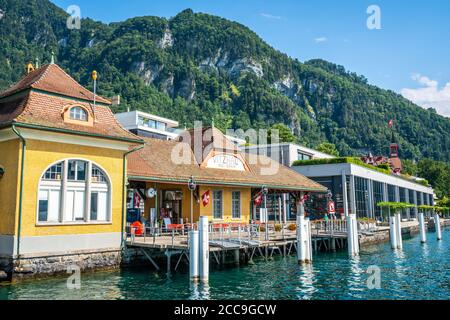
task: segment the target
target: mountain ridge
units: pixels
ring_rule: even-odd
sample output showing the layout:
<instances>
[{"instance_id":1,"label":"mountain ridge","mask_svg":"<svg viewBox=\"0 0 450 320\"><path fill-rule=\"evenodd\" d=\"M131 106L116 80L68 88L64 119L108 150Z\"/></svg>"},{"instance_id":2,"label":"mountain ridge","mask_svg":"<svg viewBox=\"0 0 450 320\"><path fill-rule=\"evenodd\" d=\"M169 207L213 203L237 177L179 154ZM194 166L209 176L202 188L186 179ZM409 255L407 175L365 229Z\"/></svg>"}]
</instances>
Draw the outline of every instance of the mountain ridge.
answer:
<instances>
[{"instance_id":1,"label":"mountain ridge","mask_svg":"<svg viewBox=\"0 0 450 320\"><path fill-rule=\"evenodd\" d=\"M334 143L342 155L367 153L387 154L391 135L387 124L390 119L395 119L397 137L404 158L413 159L429 158L450 162L450 119L438 115L432 110L423 109L394 92L370 85L365 77L347 71L344 67L319 59L301 62L273 48L246 26L216 16L185 10L170 19L148 16L131 18L125 21L106 24L83 18L80 30L68 30L65 25L68 14L47 0L28 0L18 3L11 0L0 0L0 8L6 12L0 23L0 89L4 89L23 75L24 65L37 56L43 61L49 61L51 50L56 52L57 62L80 83L91 89L90 74L94 68L99 72L99 94L106 96L120 94L124 103L113 111L123 111L128 107L154 113L178 120L181 124L192 125L194 120L202 120L209 125L213 118L219 128L267 128L279 122L289 126L297 136L298 142L314 148L320 143L327 141Z\"/></svg>"}]
</instances>

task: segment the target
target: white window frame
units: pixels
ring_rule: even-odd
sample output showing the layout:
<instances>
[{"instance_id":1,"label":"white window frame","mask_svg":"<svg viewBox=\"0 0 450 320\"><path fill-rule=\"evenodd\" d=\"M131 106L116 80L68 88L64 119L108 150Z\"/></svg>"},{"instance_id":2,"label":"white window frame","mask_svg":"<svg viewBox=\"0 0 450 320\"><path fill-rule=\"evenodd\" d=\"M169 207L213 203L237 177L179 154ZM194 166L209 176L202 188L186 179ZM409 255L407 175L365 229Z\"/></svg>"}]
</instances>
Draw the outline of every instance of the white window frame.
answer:
<instances>
[{"instance_id":1,"label":"white window frame","mask_svg":"<svg viewBox=\"0 0 450 320\"><path fill-rule=\"evenodd\" d=\"M213 199L212 214L213 220L218 221L223 221L224 219L224 190L213 190ZM215 193L217 192L221 192L221 216L220 218L216 218L215 215L215 210L216 206L215 202Z\"/></svg>"},{"instance_id":2,"label":"white window frame","mask_svg":"<svg viewBox=\"0 0 450 320\"><path fill-rule=\"evenodd\" d=\"M239 190L232 190L231 195L231 216L233 220L241 220L242 218L242 192ZM239 193L239 215L238 217L234 217L234 201L233 197L234 193Z\"/></svg>"},{"instance_id":3,"label":"white window frame","mask_svg":"<svg viewBox=\"0 0 450 320\"><path fill-rule=\"evenodd\" d=\"M36 226L80 225L91 225L112 224L112 199L113 189L111 177L103 167L96 163L90 160L81 158L70 158L57 161L48 166L43 172L40 177L36 195L37 195L36 220ZM60 190L59 215L59 221L39 221L39 191ZM83 220L76 221L66 220L66 209L67 193L70 191L82 191L85 193L84 198L84 203L82 204L83 212ZM106 215L106 220L98 221L91 221L91 208L90 201L92 192L107 192ZM86 168L86 181L67 181L68 171L68 161L83 161L87 163ZM62 162L63 163L62 180L45 180L44 177L46 172L55 165ZM106 179L106 183L93 182L91 178L93 165L102 171Z\"/></svg>"},{"instance_id":4,"label":"white window frame","mask_svg":"<svg viewBox=\"0 0 450 320\"><path fill-rule=\"evenodd\" d=\"M89 120L89 114L87 111L87 110L80 106L74 106L69 109L69 119L72 120L77 121L88 122Z\"/></svg>"}]
</instances>

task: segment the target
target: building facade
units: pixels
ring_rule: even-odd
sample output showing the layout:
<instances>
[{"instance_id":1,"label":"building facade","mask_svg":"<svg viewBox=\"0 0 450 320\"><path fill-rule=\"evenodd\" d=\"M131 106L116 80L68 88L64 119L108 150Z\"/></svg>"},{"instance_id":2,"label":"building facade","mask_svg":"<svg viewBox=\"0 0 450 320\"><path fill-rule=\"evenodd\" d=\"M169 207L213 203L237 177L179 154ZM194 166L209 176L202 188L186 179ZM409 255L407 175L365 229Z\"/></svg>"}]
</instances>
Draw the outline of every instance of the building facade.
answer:
<instances>
[{"instance_id":1,"label":"building facade","mask_svg":"<svg viewBox=\"0 0 450 320\"><path fill-rule=\"evenodd\" d=\"M95 265L116 266L120 260L124 205L125 158L128 151L143 143L141 139L124 129L115 119L109 107L110 101L95 95L79 84L54 63L30 72L16 84L0 95L0 157L0 166L5 170L0 180L0 265L11 274L66 272L66 261L79 261L82 269L87 269Z\"/></svg>"},{"instance_id":2,"label":"building facade","mask_svg":"<svg viewBox=\"0 0 450 320\"><path fill-rule=\"evenodd\" d=\"M356 213L359 218L368 218L382 220L386 218L388 214L376 205L381 202L401 202L413 204L418 206L423 205L434 205L434 191L430 186L426 186L408 178L393 174L386 174L370 168L350 163L338 163L334 164L328 164L297 166L292 168L302 174L325 186L330 191L338 213L344 214L345 210ZM327 211L327 197L322 197L310 203L309 210L311 214L321 218ZM402 213L404 219L408 219L417 218L417 208L405 209ZM345 204L345 197L344 188L346 188L347 204Z\"/></svg>"},{"instance_id":3,"label":"building facade","mask_svg":"<svg viewBox=\"0 0 450 320\"><path fill-rule=\"evenodd\" d=\"M134 200L135 196L129 196L130 207L141 207L140 202L144 203L143 212L146 220L153 224L157 222L161 224L169 223L174 224L197 222L200 216L207 216L212 223L248 223L252 220L261 220L260 209L276 194L290 193L293 199L298 198L298 192L325 193L327 188L266 157L245 154L237 146L218 130L214 128L204 128L187 131L178 141L167 141L145 138L145 147L130 156L128 166L131 194L139 194L137 204ZM282 221L285 204L281 204L274 213L268 217L272 221ZM255 201L260 195L263 189L267 189L266 203ZM194 184L192 190L188 189L190 182Z\"/></svg>"},{"instance_id":4,"label":"building facade","mask_svg":"<svg viewBox=\"0 0 450 320\"><path fill-rule=\"evenodd\" d=\"M251 146L244 146L240 148L245 152L251 154L257 154L267 156L280 163L284 165L289 167L293 165L295 161L302 160L325 159L333 158L335 157L297 144L289 143L282 143L280 144L274 144Z\"/></svg>"}]
</instances>

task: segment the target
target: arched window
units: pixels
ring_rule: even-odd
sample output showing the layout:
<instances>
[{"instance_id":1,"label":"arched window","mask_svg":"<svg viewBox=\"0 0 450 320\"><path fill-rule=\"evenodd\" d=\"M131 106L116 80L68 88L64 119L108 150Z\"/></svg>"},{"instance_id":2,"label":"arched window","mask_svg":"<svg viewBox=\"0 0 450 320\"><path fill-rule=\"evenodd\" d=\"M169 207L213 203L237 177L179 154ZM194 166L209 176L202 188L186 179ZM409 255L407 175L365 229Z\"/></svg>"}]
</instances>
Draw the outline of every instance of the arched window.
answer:
<instances>
[{"instance_id":1,"label":"arched window","mask_svg":"<svg viewBox=\"0 0 450 320\"><path fill-rule=\"evenodd\" d=\"M70 118L71 120L84 121L88 122L88 115L87 111L84 108L77 106L70 108Z\"/></svg>"},{"instance_id":2,"label":"arched window","mask_svg":"<svg viewBox=\"0 0 450 320\"><path fill-rule=\"evenodd\" d=\"M110 182L105 172L98 166L89 161L74 159L68 159L53 165L45 171L40 181L38 199L38 223L78 223L99 222L109 222L111 219L111 191Z\"/></svg>"}]
</instances>

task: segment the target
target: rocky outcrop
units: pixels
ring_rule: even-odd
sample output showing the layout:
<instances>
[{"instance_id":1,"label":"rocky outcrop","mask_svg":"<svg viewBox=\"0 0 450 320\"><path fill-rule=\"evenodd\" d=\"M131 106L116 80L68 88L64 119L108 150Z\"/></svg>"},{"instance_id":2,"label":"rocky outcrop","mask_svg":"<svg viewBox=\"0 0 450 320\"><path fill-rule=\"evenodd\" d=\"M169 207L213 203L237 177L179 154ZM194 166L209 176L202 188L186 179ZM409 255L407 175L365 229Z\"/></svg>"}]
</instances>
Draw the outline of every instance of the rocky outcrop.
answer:
<instances>
[{"instance_id":1,"label":"rocky outcrop","mask_svg":"<svg viewBox=\"0 0 450 320\"><path fill-rule=\"evenodd\" d=\"M302 85L296 82L294 78L289 75L288 75L273 84L273 87L278 91L292 100L298 103L300 102L300 94L302 87Z\"/></svg>"},{"instance_id":2,"label":"rocky outcrop","mask_svg":"<svg viewBox=\"0 0 450 320\"><path fill-rule=\"evenodd\" d=\"M170 29L166 29L164 34L159 43L159 47L163 49L170 48L172 47L174 42L172 33Z\"/></svg>"},{"instance_id":3,"label":"rocky outcrop","mask_svg":"<svg viewBox=\"0 0 450 320\"><path fill-rule=\"evenodd\" d=\"M224 52L221 47L215 56L207 58L200 62L199 69L205 72L216 72L223 71L229 74L233 78L237 78L243 73L247 72L251 72L255 74L261 79L264 75L263 68L261 63L251 58L243 58L231 60L228 52Z\"/></svg>"},{"instance_id":4,"label":"rocky outcrop","mask_svg":"<svg viewBox=\"0 0 450 320\"><path fill-rule=\"evenodd\" d=\"M165 66L159 65L149 65L145 62L142 61L138 62L134 62L131 66L131 71L135 73L141 78L143 79L146 85L150 85L151 84L157 79L164 67Z\"/></svg>"}]
</instances>

